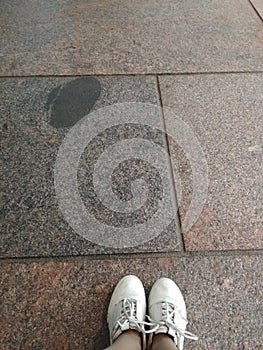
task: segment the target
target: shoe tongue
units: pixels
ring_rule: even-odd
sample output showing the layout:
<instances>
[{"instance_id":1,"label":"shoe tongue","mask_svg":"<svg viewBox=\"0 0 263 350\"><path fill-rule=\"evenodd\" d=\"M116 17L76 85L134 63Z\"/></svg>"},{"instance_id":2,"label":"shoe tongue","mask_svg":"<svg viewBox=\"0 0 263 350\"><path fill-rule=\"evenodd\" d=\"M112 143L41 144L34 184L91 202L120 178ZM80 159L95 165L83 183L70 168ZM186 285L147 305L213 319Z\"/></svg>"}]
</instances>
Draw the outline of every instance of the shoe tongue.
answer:
<instances>
[{"instance_id":1,"label":"shoe tongue","mask_svg":"<svg viewBox=\"0 0 263 350\"><path fill-rule=\"evenodd\" d=\"M163 333L166 334L168 333L168 327L164 325L160 326L155 332L155 334Z\"/></svg>"}]
</instances>

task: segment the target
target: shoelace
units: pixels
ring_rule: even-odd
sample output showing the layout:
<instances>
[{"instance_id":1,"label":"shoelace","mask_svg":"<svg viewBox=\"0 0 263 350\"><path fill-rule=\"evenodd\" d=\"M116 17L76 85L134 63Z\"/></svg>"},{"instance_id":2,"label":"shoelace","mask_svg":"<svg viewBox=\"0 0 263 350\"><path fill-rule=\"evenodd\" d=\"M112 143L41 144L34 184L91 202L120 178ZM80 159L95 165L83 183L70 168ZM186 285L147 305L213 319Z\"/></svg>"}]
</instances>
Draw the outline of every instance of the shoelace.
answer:
<instances>
[{"instance_id":1,"label":"shoelace","mask_svg":"<svg viewBox=\"0 0 263 350\"><path fill-rule=\"evenodd\" d=\"M163 303L162 301L162 315L163 319L159 321L157 321L153 320L150 316L147 316L147 317L151 324L155 326L150 332L151 333L155 332L158 329L163 326L165 326L172 329L180 335L186 338L193 340L198 340L198 337L194 334L188 331L181 329L176 325L174 320L175 318L176 313L180 315L178 316L183 319L186 323L187 324L188 322L181 314L179 310L172 304L168 302L164 301Z\"/></svg>"},{"instance_id":2,"label":"shoelace","mask_svg":"<svg viewBox=\"0 0 263 350\"><path fill-rule=\"evenodd\" d=\"M125 330L128 324L132 324L138 331L146 334L155 332L159 327L160 326L152 322L140 321L136 318L136 301L132 299L126 298L123 301L123 308L120 319L117 321L117 325L121 328L122 331ZM145 330L145 326L149 327L149 330Z\"/></svg>"},{"instance_id":3,"label":"shoelace","mask_svg":"<svg viewBox=\"0 0 263 350\"><path fill-rule=\"evenodd\" d=\"M179 310L173 305L167 302L162 302L162 314L163 320L159 321L153 320L150 316L146 315L146 317L150 322L143 321L139 321L136 317L136 301L132 299L127 298L123 300L123 310L120 318L117 322L117 325L123 330L127 329L127 324L132 324L138 331L146 334L150 334L156 332L160 327L165 326L172 329L179 334L184 337L193 340L198 340L198 337L194 334L188 331L180 329L175 323L174 320L175 314L178 313L181 318L183 318L187 324L188 322L181 314ZM147 331L145 328L145 326L149 328Z\"/></svg>"}]
</instances>

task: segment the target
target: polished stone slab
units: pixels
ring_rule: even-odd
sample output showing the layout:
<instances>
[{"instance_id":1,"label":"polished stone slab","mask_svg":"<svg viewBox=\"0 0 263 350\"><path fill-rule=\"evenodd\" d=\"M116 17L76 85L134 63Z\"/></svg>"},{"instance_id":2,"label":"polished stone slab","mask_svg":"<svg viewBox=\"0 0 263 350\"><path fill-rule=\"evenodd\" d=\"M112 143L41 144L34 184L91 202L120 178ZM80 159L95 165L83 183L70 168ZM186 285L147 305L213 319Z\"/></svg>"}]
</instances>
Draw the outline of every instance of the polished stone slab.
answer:
<instances>
[{"instance_id":1,"label":"polished stone slab","mask_svg":"<svg viewBox=\"0 0 263 350\"><path fill-rule=\"evenodd\" d=\"M254 8L258 14L261 18L263 21L263 2L260 0L250 0L251 3Z\"/></svg>"},{"instance_id":2,"label":"polished stone slab","mask_svg":"<svg viewBox=\"0 0 263 350\"><path fill-rule=\"evenodd\" d=\"M208 168L208 193L203 210L197 221L190 229L183 232L186 250L262 249L263 245L262 189L263 177L262 166L263 136L263 74L229 74L225 75L213 74L212 75L176 76L159 77L163 104L172 108L176 116L182 118L189 126L202 148ZM198 182L193 188L193 173L189 161L190 153L186 154L184 149L177 144L176 138L170 145L170 151L177 181L181 180L182 195L179 201L180 221L184 221L194 191L198 186ZM194 159L193 164L200 166L200 175L205 174L201 157ZM175 118L170 122L168 131L178 126ZM189 145L193 143L193 138L188 138ZM165 111L165 120L169 116ZM201 175L199 182L203 179Z\"/></svg>"},{"instance_id":3,"label":"polished stone slab","mask_svg":"<svg viewBox=\"0 0 263 350\"><path fill-rule=\"evenodd\" d=\"M6 1L0 3L0 11L3 15L0 74L5 76L28 75L52 75L152 73L244 71L258 71L263 69L262 24L256 13L248 1L233 0L224 2L200 0L195 1L151 0L146 2L136 1L87 1L77 0L36 2L32 0Z\"/></svg>"},{"instance_id":4,"label":"polished stone slab","mask_svg":"<svg viewBox=\"0 0 263 350\"><path fill-rule=\"evenodd\" d=\"M136 274L142 281L148 294L154 281L162 276L169 277L176 281L185 297L189 319L188 329L199 336L199 340L195 342L185 339L185 349L223 350L228 349L244 349L249 350L262 348L262 298L263 264L262 255L232 256L179 256L162 258L152 257L142 259L134 258L110 260L77 259L21 263L2 262L0 271L1 279L0 294L3 301L0 322L0 341L1 349L41 349L102 350L109 344L106 318L107 308L112 290L120 278L127 274Z\"/></svg>"},{"instance_id":5,"label":"polished stone slab","mask_svg":"<svg viewBox=\"0 0 263 350\"><path fill-rule=\"evenodd\" d=\"M171 208L173 218L164 226L158 226L162 221L162 217L156 216L164 199L163 178L158 174L163 170L169 183L170 179L168 162L159 158L162 167L156 168L158 157L155 162L140 160L140 154L148 148L143 143L140 149L132 153L135 148L126 147L142 140L165 150L163 134L146 125L148 114L141 125L140 113L118 122L111 124L116 118L114 104L128 102L133 106L137 106L136 102L158 103L156 77L117 77L40 78L2 78L1 83L1 127L2 131L1 152L3 164L1 170L2 202L1 255L10 257L27 256L47 256L78 255L119 252L168 251L182 249L174 194L172 184L168 196L173 204ZM71 179L68 168L73 168L76 173L77 191L80 196L77 200L65 183L70 179L75 187L74 174ZM86 146L78 155L78 163L73 167L73 159L83 138ZM64 151L62 166L58 167L58 153L63 147ZM110 169L114 164L107 188L104 173ZM68 149L65 145L66 138L74 130ZM161 115L156 114L155 127L162 123ZM80 213L77 201L85 206L84 213ZM79 228L79 216L83 219L84 227ZM105 202L110 191L112 194L111 201ZM113 146L122 143L114 154ZM129 123L136 115L138 123ZM157 225L149 226L153 217ZM101 159L102 168L95 168ZM83 236L83 230L93 236ZM118 201L119 207L114 206L114 200ZM131 234L127 237L123 235L124 231ZM129 210L124 211L129 203ZM103 156L109 148L108 155ZM116 155L116 161L111 160Z\"/></svg>"}]
</instances>

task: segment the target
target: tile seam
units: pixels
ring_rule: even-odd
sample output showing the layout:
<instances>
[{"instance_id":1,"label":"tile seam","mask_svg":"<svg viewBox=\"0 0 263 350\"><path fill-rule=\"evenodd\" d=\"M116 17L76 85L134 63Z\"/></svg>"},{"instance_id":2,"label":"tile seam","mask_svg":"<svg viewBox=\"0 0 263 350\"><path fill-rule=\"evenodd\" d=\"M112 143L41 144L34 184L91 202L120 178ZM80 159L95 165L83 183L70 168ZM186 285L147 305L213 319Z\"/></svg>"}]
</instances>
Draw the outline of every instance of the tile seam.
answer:
<instances>
[{"instance_id":1,"label":"tile seam","mask_svg":"<svg viewBox=\"0 0 263 350\"><path fill-rule=\"evenodd\" d=\"M260 13L257 9L256 6L254 6L253 2L250 0L247 1L250 3L250 4L252 8L259 18L261 22L263 22L263 18Z\"/></svg>"},{"instance_id":2,"label":"tile seam","mask_svg":"<svg viewBox=\"0 0 263 350\"><path fill-rule=\"evenodd\" d=\"M161 110L161 114L162 126L165 133L164 140L164 146L166 150L168 155L167 160L169 176L170 175L173 194L173 199L176 210L176 214L179 222L178 221L179 231L176 235L178 240L179 247L181 251L185 251L185 245L184 238L182 233L182 229L180 213L179 210L178 201L175 184L175 180L172 166L170 149L167 135L167 131L164 114L163 107L162 94L160 84L159 77L160 76L156 75L156 84L158 96L158 99L160 104Z\"/></svg>"},{"instance_id":3,"label":"tile seam","mask_svg":"<svg viewBox=\"0 0 263 350\"><path fill-rule=\"evenodd\" d=\"M192 75L221 75L240 74L244 75L249 74L263 74L263 70L255 70L251 71L247 70L248 71L224 71L192 72L161 72L141 73L137 72L133 73L99 73L77 74L63 74L59 75L57 74L35 75L0 75L0 79L7 79L40 78L60 78L81 77L88 77L92 76L101 77L112 77L135 76L182 76L187 75L185 76Z\"/></svg>"},{"instance_id":4,"label":"tile seam","mask_svg":"<svg viewBox=\"0 0 263 350\"><path fill-rule=\"evenodd\" d=\"M59 262L75 262L87 260L119 260L142 259L148 259L153 257L158 258L192 258L199 257L203 258L222 257L232 257L261 256L263 257L263 249L252 249L248 250L229 250L207 251L178 251L156 252L127 253L105 254L84 255L52 256L46 256L10 257L0 257L0 265L6 264L17 263L36 263Z\"/></svg>"}]
</instances>

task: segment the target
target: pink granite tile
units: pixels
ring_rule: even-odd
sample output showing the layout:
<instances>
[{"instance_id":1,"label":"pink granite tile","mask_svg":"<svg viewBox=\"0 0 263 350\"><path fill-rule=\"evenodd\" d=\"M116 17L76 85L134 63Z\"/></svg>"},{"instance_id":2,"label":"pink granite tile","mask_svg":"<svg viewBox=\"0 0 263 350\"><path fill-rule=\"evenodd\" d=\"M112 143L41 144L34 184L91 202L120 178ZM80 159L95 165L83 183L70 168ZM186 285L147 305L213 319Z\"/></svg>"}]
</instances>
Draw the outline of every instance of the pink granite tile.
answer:
<instances>
[{"instance_id":1,"label":"pink granite tile","mask_svg":"<svg viewBox=\"0 0 263 350\"><path fill-rule=\"evenodd\" d=\"M0 338L0 349L5 350L51 349L90 350L102 350L109 344L106 320L107 307L112 289L121 277L130 273L138 275L146 287L147 295L154 281L161 276L166 276L175 280L183 292L187 305L189 324L188 328L199 336L200 340L196 342L186 340L185 348L189 350L195 349L210 350L243 349L247 350L262 349L262 311L261 304L263 295L262 256L253 255L240 257L214 256L207 257L195 256L167 258L150 257L143 259L96 260L88 259L81 260L20 263L2 263L0 273L1 277L0 292L1 299Z\"/></svg>"},{"instance_id":2,"label":"pink granite tile","mask_svg":"<svg viewBox=\"0 0 263 350\"><path fill-rule=\"evenodd\" d=\"M100 124L101 128L92 138L92 145L88 143L78 168L79 193L86 208L85 217L89 217L88 224L97 237L86 239L71 225L60 209L54 183L54 170L59 149L71 127L90 112L116 103L129 102L141 102L157 104L158 98L155 76L111 76L109 77L92 77L8 78L2 79L1 104L2 115L0 126L2 132L1 145L2 164L1 169L1 188L3 199L1 203L1 212L3 219L0 235L1 242L0 256L10 257L33 256L54 256L121 253L133 252L182 250L176 207L169 226L158 229L157 225L147 231L147 227L138 239L143 238L145 242L135 240L134 233L130 235L132 242L128 245L127 235L123 245L130 248L117 248L122 238L121 228L128 225L135 234L138 224L147 224L158 208L161 196L161 179L153 168L146 167L146 163L131 162L127 156L127 162L120 162L122 167L115 163L112 173L112 188L123 201L131 196L131 184L136 176L144 179L149 188L147 199L127 215L109 206L103 206L94 188L93 174L97 159L112 145L117 143L121 139L142 138L163 147L163 135L154 133L149 127L140 124L135 128L125 126L105 129L105 125ZM114 240L113 232L115 227L120 227L118 238ZM98 185L103 189L106 181L100 180ZM95 215L100 225L93 224ZM63 177L67 170L66 166L61 173ZM157 124L161 122L161 118L157 118ZM174 194L171 190L171 199ZM110 121L111 115L107 114Z\"/></svg>"},{"instance_id":3,"label":"pink granite tile","mask_svg":"<svg viewBox=\"0 0 263 350\"><path fill-rule=\"evenodd\" d=\"M86 1L81 0L53 1L16 0L11 2L1 0L0 9L2 16L1 75L66 75L91 74L142 73L228 71L258 71L263 69L262 23L248 1L232 0L219 1L193 0L151 0L146 2L138 1Z\"/></svg>"},{"instance_id":4,"label":"pink granite tile","mask_svg":"<svg viewBox=\"0 0 263 350\"><path fill-rule=\"evenodd\" d=\"M204 208L199 218L191 229L183 232L186 250L257 249L263 247L263 213L262 208L263 200L262 185L263 181L262 160L263 142L262 138L263 132L263 74L238 74L218 75L210 75L166 77L161 77L160 82L163 104L172 108L174 113L190 125L203 150L208 166L209 179L208 194ZM193 184L192 171L185 155L181 148L176 146L176 139L174 144L170 143L173 164L175 170L177 167L182 184L182 199L179 205L181 220L183 222L193 193L192 182ZM169 129L176 128L176 124L172 121Z\"/></svg>"}]
</instances>

